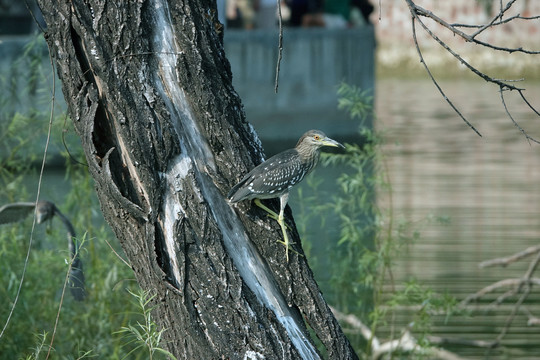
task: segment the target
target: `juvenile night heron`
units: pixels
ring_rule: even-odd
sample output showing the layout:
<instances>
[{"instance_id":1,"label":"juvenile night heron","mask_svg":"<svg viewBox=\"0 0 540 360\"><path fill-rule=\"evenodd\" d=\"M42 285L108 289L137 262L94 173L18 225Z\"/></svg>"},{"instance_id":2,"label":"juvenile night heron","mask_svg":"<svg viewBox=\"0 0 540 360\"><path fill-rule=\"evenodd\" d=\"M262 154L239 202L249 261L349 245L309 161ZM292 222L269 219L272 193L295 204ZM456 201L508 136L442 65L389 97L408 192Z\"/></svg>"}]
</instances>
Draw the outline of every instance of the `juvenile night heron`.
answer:
<instances>
[{"instance_id":1,"label":"juvenile night heron","mask_svg":"<svg viewBox=\"0 0 540 360\"><path fill-rule=\"evenodd\" d=\"M288 262L289 242L284 221L284 212L288 199L290 189L304 179L314 168L318 163L321 147L325 146L345 148L344 146L336 141L329 138L322 132L317 130L310 130L300 138L295 148L284 151L268 159L256 167L243 177L241 181L230 190L228 196L230 203L236 203L240 201L254 199L255 204L269 213L271 217L277 220L282 230L284 241L282 241L286 248L286 258ZM260 199L269 199L272 198L280 198L280 211L279 215L261 203Z\"/></svg>"},{"instance_id":2,"label":"juvenile night heron","mask_svg":"<svg viewBox=\"0 0 540 360\"><path fill-rule=\"evenodd\" d=\"M52 219L55 215L60 219L67 231L68 246L70 251L71 261L71 266L69 274L69 283L71 292L76 301L83 301L86 297L85 280L82 261L79 255L79 246L74 229L68 218L61 213L54 203L47 201L38 201L36 209L36 203L32 202L20 202L8 204L0 207L0 225L10 223L21 221L29 215L35 210L37 216L36 221L39 224Z\"/></svg>"}]
</instances>

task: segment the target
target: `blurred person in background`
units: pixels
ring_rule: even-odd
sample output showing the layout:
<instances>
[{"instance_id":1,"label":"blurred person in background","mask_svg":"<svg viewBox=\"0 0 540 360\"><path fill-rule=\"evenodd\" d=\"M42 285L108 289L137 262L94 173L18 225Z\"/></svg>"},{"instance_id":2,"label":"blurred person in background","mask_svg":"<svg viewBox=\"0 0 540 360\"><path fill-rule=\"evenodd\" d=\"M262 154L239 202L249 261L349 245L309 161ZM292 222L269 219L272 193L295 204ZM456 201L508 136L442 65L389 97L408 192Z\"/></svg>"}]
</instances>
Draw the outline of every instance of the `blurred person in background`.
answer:
<instances>
[{"instance_id":1,"label":"blurred person in background","mask_svg":"<svg viewBox=\"0 0 540 360\"><path fill-rule=\"evenodd\" d=\"M277 0L254 0L255 18L256 28L261 29L271 29L277 26Z\"/></svg>"},{"instance_id":2,"label":"blurred person in background","mask_svg":"<svg viewBox=\"0 0 540 360\"><path fill-rule=\"evenodd\" d=\"M343 28L361 26L369 24L369 16L374 9L373 5L367 0L288 0L286 3L290 10L290 17L289 26Z\"/></svg>"}]
</instances>

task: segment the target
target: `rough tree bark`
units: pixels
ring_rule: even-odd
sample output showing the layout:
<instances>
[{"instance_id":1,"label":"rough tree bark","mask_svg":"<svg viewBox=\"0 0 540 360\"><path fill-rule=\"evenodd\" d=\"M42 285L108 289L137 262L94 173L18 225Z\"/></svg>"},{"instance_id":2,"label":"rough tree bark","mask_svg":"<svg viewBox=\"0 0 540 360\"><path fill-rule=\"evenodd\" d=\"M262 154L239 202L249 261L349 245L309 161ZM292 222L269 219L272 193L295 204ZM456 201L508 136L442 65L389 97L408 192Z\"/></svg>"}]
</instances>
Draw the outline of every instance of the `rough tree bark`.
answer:
<instances>
[{"instance_id":1,"label":"rough tree bark","mask_svg":"<svg viewBox=\"0 0 540 360\"><path fill-rule=\"evenodd\" d=\"M223 50L221 26L217 20L214 1L179 1L153 0L127 1L69 0L38 0L47 24L46 38L54 58L70 114L82 143L104 215L124 248L141 287L156 295L155 321L166 330L164 347L179 358L188 359L248 358L255 359L318 359L320 355L308 333L306 323L313 329L331 359L353 359L357 357L324 300L304 257L293 254L289 263L285 261L284 247L276 242L281 236L278 224L248 202L232 208L225 200L226 193L239 178L262 159L262 150L256 135L245 121L241 103L231 84L231 71ZM289 210L286 217L292 229L297 251L302 252Z\"/></svg>"}]
</instances>

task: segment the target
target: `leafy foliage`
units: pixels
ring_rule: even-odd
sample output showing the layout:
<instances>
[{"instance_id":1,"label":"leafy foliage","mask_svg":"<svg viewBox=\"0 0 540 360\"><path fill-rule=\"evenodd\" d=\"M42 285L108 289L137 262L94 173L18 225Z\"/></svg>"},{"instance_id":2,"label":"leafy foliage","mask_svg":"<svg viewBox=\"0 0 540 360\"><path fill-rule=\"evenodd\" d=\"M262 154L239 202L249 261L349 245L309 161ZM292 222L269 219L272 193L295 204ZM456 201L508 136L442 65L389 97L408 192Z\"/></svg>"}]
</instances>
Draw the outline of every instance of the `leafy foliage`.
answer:
<instances>
[{"instance_id":1,"label":"leafy foliage","mask_svg":"<svg viewBox=\"0 0 540 360\"><path fill-rule=\"evenodd\" d=\"M158 326L152 319L151 312L155 307L149 306L155 297L155 295L150 296L149 292L141 290L135 293L130 291L129 292L136 300L136 305L145 322L139 322L135 325L129 324L123 327L116 333L123 334L127 344L133 344L135 347L124 357L126 358L136 351L146 349L148 352L148 357L150 360L154 359L155 353L162 354L172 359L176 359L171 353L161 348L160 345L165 329L158 330Z\"/></svg>"}]
</instances>

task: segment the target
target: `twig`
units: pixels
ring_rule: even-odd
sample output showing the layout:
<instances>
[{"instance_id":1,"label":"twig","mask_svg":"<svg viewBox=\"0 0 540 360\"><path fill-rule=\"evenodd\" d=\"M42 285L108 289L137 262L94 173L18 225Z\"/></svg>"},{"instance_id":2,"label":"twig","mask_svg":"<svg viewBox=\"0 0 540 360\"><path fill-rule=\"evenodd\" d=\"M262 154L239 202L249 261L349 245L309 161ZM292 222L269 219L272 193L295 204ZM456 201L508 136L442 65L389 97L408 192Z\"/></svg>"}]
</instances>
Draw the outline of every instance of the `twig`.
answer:
<instances>
[{"instance_id":1,"label":"twig","mask_svg":"<svg viewBox=\"0 0 540 360\"><path fill-rule=\"evenodd\" d=\"M381 343L368 326L363 323L358 317L352 314L345 314L332 307L329 307L338 321L341 321L346 323L359 331L366 341L370 341L371 347L372 359L379 359L385 354L390 354L396 351L414 351L418 349L418 345L416 340L412 335L409 330L404 330L400 338ZM431 348L428 350L429 354L436 358L446 360L461 360L462 358L455 354L443 349Z\"/></svg>"},{"instance_id":2,"label":"twig","mask_svg":"<svg viewBox=\"0 0 540 360\"><path fill-rule=\"evenodd\" d=\"M503 87L501 85L500 90L500 94L502 103L505 110L508 116L521 133L523 134L529 143L530 145L530 141L532 141L540 144L540 142L537 140L528 135L528 134L515 120L511 114L506 104L503 93L504 91Z\"/></svg>"},{"instance_id":3,"label":"twig","mask_svg":"<svg viewBox=\"0 0 540 360\"><path fill-rule=\"evenodd\" d=\"M447 44L438 37L419 19L418 15L415 10L416 5L413 4L411 0L405 0L409 3L411 3L411 11L414 20L415 18L421 25L424 30L440 45L448 52L453 56L462 64L475 74L480 77L484 80L488 82L494 83L505 88L509 90L524 90L514 86L506 83L500 80L491 77L475 68L462 57L457 53L450 48ZM413 34L415 38L414 31L414 25L413 28Z\"/></svg>"},{"instance_id":4,"label":"twig","mask_svg":"<svg viewBox=\"0 0 540 360\"><path fill-rule=\"evenodd\" d=\"M526 98L524 94L523 95L523 90L518 90L519 93L522 99L533 112L538 116L540 116L540 112L534 107L532 106Z\"/></svg>"},{"instance_id":5,"label":"twig","mask_svg":"<svg viewBox=\"0 0 540 360\"><path fill-rule=\"evenodd\" d=\"M528 318L527 325L530 326L536 326L540 325L540 318L539 318L535 316L526 308L524 308L523 311L527 316Z\"/></svg>"},{"instance_id":6,"label":"twig","mask_svg":"<svg viewBox=\"0 0 540 360\"><path fill-rule=\"evenodd\" d=\"M494 346L494 342L490 341L478 340L473 340L457 338L446 338L435 336L427 336L427 338L431 344L442 346L443 345L456 345L473 347L480 348L490 348Z\"/></svg>"},{"instance_id":7,"label":"twig","mask_svg":"<svg viewBox=\"0 0 540 360\"><path fill-rule=\"evenodd\" d=\"M368 341L371 341L371 347L375 349L380 348L380 343L377 337L376 338L370 328L366 325L356 316L352 314L346 314L342 313L335 308L330 307L330 309L338 321L344 322L351 326L355 329L359 330L361 335Z\"/></svg>"},{"instance_id":8,"label":"twig","mask_svg":"<svg viewBox=\"0 0 540 360\"><path fill-rule=\"evenodd\" d=\"M63 286L61 293L60 300L56 316L55 322L52 333L51 338L50 344L49 345L47 354L45 359L47 360L49 358L51 350L53 349L53 345L58 326L60 316L66 290L67 285L69 281L70 273L73 265L73 261L74 257L70 257L69 265L66 274Z\"/></svg>"},{"instance_id":9,"label":"twig","mask_svg":"<svg viewBox=\"0 0 540 360\"><path fill-rule=\"evenodd\" d=\"M492 28L493 27L506 24L511 22L515 20L526 20L524 21L536 20L540 19L540 15L536 16L526 17L522 16L519 14L512 16L504 20L492 23L491 24ZM470 24L456 23L452 23L448 25L452 27L452 28L456 28L460 27L465 28L481 28L487 25Z\"/></svg>"},{"instance_id":10,"label":"twig","mask_svg":"<svg viewBox=\"0 0 540 360\"><path fill-rule=\"evenodd\" d=\"M491 77L480 71L469 63L432 32L418 16L423 16L431 19L467 41L494 49L509 52L520 52L528 54L540 54L540 51L531 51L520 48L502 48L489 43L483 42L475 38L485 27L489 27L496 23L498 18L501 23L506 20L502 19L504 14L513 4L515 0L509 1L504 8L500 2L500 13L471 36L453 26L431 12L424 9L418 6L411 0L405 0L408 6L412 16L412 21L413 39L422 64L433 82L443 97L460 117L479 135L481 135L453 104L446 96L432 75L428 67L423 58L416 35L416 21L418 21L424 30L440 45L449 53L472 72L484 80L491 83L498 85L501 92L501 97L505 111L513 123L525 136L528 142L540 143L539 141L532 137L522 128L515 121L506 105L502 94L502 90L516 90L527 105L536 115L540 116L540 112L532 106L523 93L524 89L522 89L510 84L508 80L502 80Z\"/></svg>"},{"instance_id":11,"label":"twig","mask_svg":"<svg viewBox=\"0 0 540 360\"><path fill-rule=\"evenodd\" d=\"M117 257L126 265L130 268L132 268L129 262L128 262L120 255L118 253L106 239L105 240L105 241L110 248Z\"/></svg>"},{"instance_id":12,"label":"twig","mask_svg":"<svg viewBox=\"0 0 540 360\"><path fill-rule=\"evenodd\" d=\"M518 287L524 282L540 286L540 278L532 278L527 279L521 278L513 278L505 279L498 281L483 288L475 293L470 295L460 302L460 306L464 306L471 302L479 299L485 295L503 287L508 287L512 286L514 287Z\"/></svg>"},{"instance_id":13,"label":"twig","mask_svg":"<svg viewBox=\"0 0 540 360\"><path fill-rule=\"evenodd\" d=\"M479 268L483 268L495 266L501 266L505 267L510 264L517 261L527 257L533 254L540 252L540 245L536 246L533 246L512 255L506 257L498 258L493 259L484 261L479 264Z\"/></svg>"},{"instance_id":14,"label":"twig","mask_svg":"<svg viewBox=\"0 0 540 360\"><path fill-rule=\"evenodd\" d=\"M282 19L281 4L281 0L276 0L277 2L278 7L279 29L278 53L278 57L276 66L275 87L274 89L276 94L278 91L279 78L280 68L280 64L282 59L283 43L283 30Z\"/></svg>"},{"instance_id":15,"label":"twig","mask_svg":"<svg viewBox=\"0 0 540 360\"><path fill-rule=\"evenodd\" d=\"M413 14L412 20L412 24L413 38L416 48L420 58L420 60L431 79L434 84L437 88L443 97L452 108L471 129L477 133L480 137L482 136L480 132L466 119L452 102L446 95L437 82L434 78L422 55L416 35L416 30L415 19L418 19L416 15Z\"/></svg>"},{"instance_id":16,"label":"twig","mask_svg":"<svg viewBox=\"0 0 540 360\"><path fill-rule=\"evenodd\" d=\"M519 284L521 284L521 280L517 286L516 286L497 297L487 308L486 310L489 311L493 309L494 309L500 305L507 299L517 294L519 288Z\"/></svg>"},{"instance_id":17,"label":"twig","mask_svg":"<svg viewBox=\"0 0 540 360\"><path fill-rule=\"evenodd\" d=\"M538 253L536 257L531 263L525 275L525 279L529 280L531 279L533 274L538 266L540 262L540 253Z\"/></svg>"},{"instance_id":18,"label":"twig","mask_svg":"<svg viewBox=\"0 0 540 360\"><path fill-rule=\"evenodd\" d=\"M495 16L493 18L490 22L490 23L485 25L482 27L472 35L473 38L492 26L497 20L498 18L501 22L505 12L512 6L515 1L516 0L511 0L507 5L505 9L503 9L502 4L502 0L501 0L499 5L500 9L499 13Z\"/></svg>"},{"instance_id":19,"label":"twig","mask_svg":"<svg viewBox=\"0 0 540 360\"><path fill-rule=\"evenodd\" d=\"M32 18L34 22L37 26L42 34L46 34L46 30L42 27L40 22L37 19L34 13L33 9L29 3L29 1L27 0L25 0L25 5Z\"/></svg>"},{"instance_id":20,"label":"twig","mask_svg":"<svg viewBox=\"0 0 540 360\"><path fill-rule=\"evenodd\" d=\"M522 295L514 305L514 306L511 313L507 319L505 325L497 337L495 341L497 344L501 344L500 343L504 337L508 332L517 312L524 301L528 296L532 287L529 285L527 285Z\"/></svg>"},{"instance_id":21,"label":"twig","mask_svg":"<svg viewBox=\"0 0 540 360\"><path fill-rule=\"evenodd\" d=\"M499 16L493 18L491 22L481 26L479 30L470 35L458 29L458 27L445 21L433 13L413 3L412 0L405 0L409 5L410 10L417 16L423 16L432 20L444 27L465 40L472 43L496 50L510 53L517 52L533 55L540 54L540 51L536 51L524 49L522 47L514 48L509 48L497 46L490 43L479 40L476 37L485 30L493 26Z\"/></svg>"},{"instance_id":22,"label":"twig","mask_svg":"<svg viewBox=\"0 0 540 360\"><path fill-rule=\"evenodd\" d=\"M476 300L488 293L493 291L498 288L505 286L512 286L515 288L508 291L496 299L495 304L499 304L508 298L523 291L521 295L514 305L510 314L509 315L503 328L495 340L496 345L500 344L503 338L505 337L509 330L515 317L521 306L528 297L531 291L533 285L540 285L540 278L533 278L532 276L536 270L540 263L540 252L537 252L536 256L530 264L526 272L522 278L516 279L507 279L499 281L486 287L474 294L469 296L460 303L461 306L465 305L471 301ZM530 248L525 251L514 255L514 257L519 256L523 257L530 253ZM534 323L536 318L529 316L529 321Z\"/></svg>"}]
</instances>

